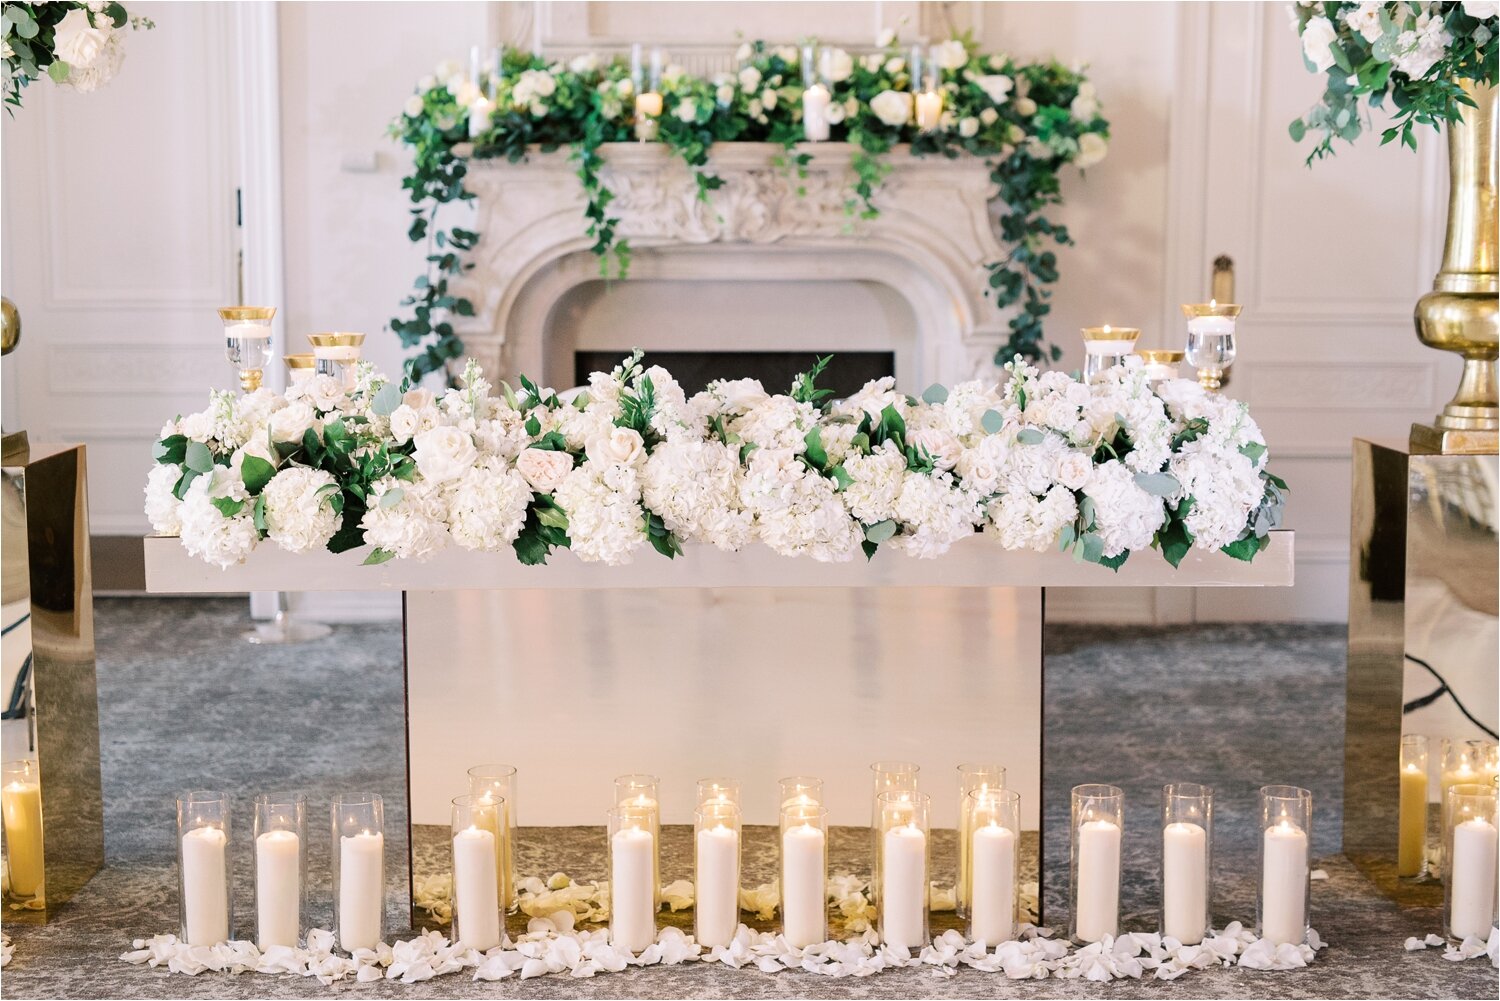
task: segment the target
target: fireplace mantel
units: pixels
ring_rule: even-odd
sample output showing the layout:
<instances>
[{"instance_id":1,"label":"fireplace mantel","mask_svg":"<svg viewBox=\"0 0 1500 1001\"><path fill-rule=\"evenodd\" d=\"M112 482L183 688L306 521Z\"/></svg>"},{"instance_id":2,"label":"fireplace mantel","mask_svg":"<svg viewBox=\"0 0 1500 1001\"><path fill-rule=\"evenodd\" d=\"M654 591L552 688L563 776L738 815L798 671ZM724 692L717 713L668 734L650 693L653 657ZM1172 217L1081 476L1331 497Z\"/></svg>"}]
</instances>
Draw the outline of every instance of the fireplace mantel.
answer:
<instances>
[{"instance_id":1,"label":"fireplace mantel","mask_svg":"<svg viewBox=\"0 0 1500 1001\"><path fill-rule=\"evenodd\" d=\"M788 152L772 143L724 143L713 147L709 169L725 182L703 202L688 168L662 143L605 144L603 179L615 196L608 209L620 219L617 230L633 247L629 280L868 281L888 285L908 301L915 317L915 372L902 373L902 384L957 380L992 369L993 352L1005 339L1008 316L987 300L987 264L1006 256L996 237L991 206L996 189L984 160L912 156L900 146L885 157L891 170L873 200L880 214L863 220L845 208L852 195L854 146L840 142L801 146L814 156L801 179L786 164ZM519 164L491 158L472 160L466 183L474 194L481 240L462 290L475 304L477 314L458 329L468 350L489 369L506 374L542 371L543 346L554 305L569 288L601 277L584 228L585 195L567 150L534 152Z\"/></svg>"}]
</instances>

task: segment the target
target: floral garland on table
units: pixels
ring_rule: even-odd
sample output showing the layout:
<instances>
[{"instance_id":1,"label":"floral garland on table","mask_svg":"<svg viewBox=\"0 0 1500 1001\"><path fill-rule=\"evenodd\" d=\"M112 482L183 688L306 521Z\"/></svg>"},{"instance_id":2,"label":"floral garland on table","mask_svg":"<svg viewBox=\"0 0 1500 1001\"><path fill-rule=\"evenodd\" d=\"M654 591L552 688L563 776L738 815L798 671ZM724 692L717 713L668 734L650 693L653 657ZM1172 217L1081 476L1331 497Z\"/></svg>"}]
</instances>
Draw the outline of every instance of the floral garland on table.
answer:
<instances>
[{"instance_id":1,"label":"floral garland on table","mask_svg":"<svg viewBox=\"0 0 1500 1001\"><path fill-rule=\"evenodd\" d=\"M209 407L164 426L146 487L146 513L158 534L179 535L188 552L222 568L241 562L265 538L292 552L374 547L366 562L426 557L449 544L489 552L511 546L523 564L541 564L559 547L586 561L622 565L647 546L670 558L688 541L734 551L756 541L783 555L841 562L886 546L928 559L981 530L1008 550L1060 548L1079 559L1118 568L1133 551L1154 547L1175 567L1192 547L1252 560L1281 520L1286 484L1266 470L1266 444L1246 405L1179 379L1151 385L1138 364L1115 366L1089 384L1012 361L1004 386L975 381L929 388L920 399L896 392L890 378L872 381L843 401L816 386L828 358L799 376L786 394L771 395L755 380L720 381L690 398L666 369L641 366L639 352L567 399L522 377L519 393L502 381L499 396L471 360L458 387L442 395L388 381L363 364L352 393L330 376L316 376L280 395L264 388L241 396L215 391Z\"/></svg>"},{"instance_id":2,"label":"floral garland on table","mask_svg":"<svg viewBox=\"0 0 1500 1001\"><path fill-rule=\"evenodd\" d=\"M1010 321L1010 341L996 353L997 364L1019 354L1033 359L1061 357L1057 346L1043 347L1043 319L1050 310L1050 285L1058 281L1057 256L1048 246L1073 243L1067 228L1048 220L1043 211L1061 203L1059 172L1066 163L1084 170L1105 158L1109 130L1093 88L1080 71L1052 61L1028 64L1002 54L982 55L967 35L933 47L944 109L938 128L920 132L912 123L912 81L906 55L889 29L877 41L876 50L860 56L832 48L825 59L832 99L827 112L834 140L855 144L855 181L846 207L851 217L876 215L873 199L889 167L882 161L898 143L909 143L911 155L954 157L966 154L985 158L1001 199L1000 237L1012 248L1006 259L987 263L989 288L998 308L1021 307ZM601 144L633 140L634 90L626 62L585 54L565 64L520 51L506 51L495 84L495 105L490 109L479 85L451 61L419 80L390 133L414 151L413 171L402 181L413 203L409 239L428 244L428 269L402 304L413 312L389 322L405 346L421 349L409 362L414 377L442 370L464 352L450 318L473 315L473 304L449 287L466 269L479 233L459 227L439 229L435 222L441 206L474 197L464 186L469 157L523 160L530 149L570 148L587 197L585 225L605 276L627 274L630 251L609 208L613 196L601 177ZM785 148L784 166L802 176L816 155L816 144L797 145L803 140L801 50L757 41L740 46L737 72L704 79L669 65L662 75L663 114L657 120L658 138L691 168L703 199L723 182L708 167L710 147L717 142L770 142Z\"/></svg>"},{"instance_id":3,"label":"floral garland on table","mask_svg":"<svg viewBox=\"0 0 1500 1001\"><path fill-rule=\"evenodd\" d=\"M1461 2L1299 2L1293 7L1293 26L1301 36L1305 64L1311 72L1327 74L1326 88L1318 105L1288 126L1292 139L1299 142L1310 133L1318 138L1308 161L1332 155L1334 137L1352 143L1364 129L1360 105L1362 99L1376 109L1391 103L1394 124L1382 131L1382 144L1397 141L1416 150L1415 125L1436 127L1459 120L1462 106L1473 105L1458 83L1467 80L1494 85L1497 77L1497 16L1500 6L1495 0L1465 0Z\"/></svg>"},{"instance_id":4,"label":"floral garland on table","mask_svg":"<svg viewBox=\"0 0 1500 1001\"><path fill-rule=\"evenodd\" d=\"M22 90L44 73L56 83L86 93L108 82L118 71L124 59L123 36L125 29L143 30L155 27L149 18L129 15L121 3L92 0L87 2L5 3L0 18L4 31L0 52L5 60L5 103L13 108L22 107Z\"/></svg>"}]
</instances>

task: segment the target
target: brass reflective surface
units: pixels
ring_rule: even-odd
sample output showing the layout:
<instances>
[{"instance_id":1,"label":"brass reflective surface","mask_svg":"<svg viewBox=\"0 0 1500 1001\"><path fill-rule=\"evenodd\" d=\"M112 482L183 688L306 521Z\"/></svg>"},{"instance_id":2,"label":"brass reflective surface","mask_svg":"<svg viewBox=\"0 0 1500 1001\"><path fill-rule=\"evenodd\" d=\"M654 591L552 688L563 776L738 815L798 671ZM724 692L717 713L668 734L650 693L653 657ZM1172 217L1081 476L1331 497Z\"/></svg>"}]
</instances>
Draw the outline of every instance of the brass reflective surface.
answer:
<instances>
[{"instance_id":1,"label":"brass reflective surface","mask_svg":"<svg viewBox=\"0 0 1500 1001\"><path fill-rule=\"evenodd\" d=\"M1398 879L1395 871L1399 818L1399 749L1403 726L1404 659L1415 638L1445 607L1465 611L1451 621L1494 619L1500 592L1500 543L1497 539L1495 486L1500 457L1412 454L1406 449L1356 439L1353 452L1353 476L1343 838L1345 852L1387 896L1412 906L1440 906L1443 887L1434 879ZM1500 654L1490 647L1487 663L1443 663L1448 676L1492 677L1500 668ZM1419 592L1426 597L1422 622L1410 614L1410 601ZM1445 650L1466 650L1462 636L1448 636ZM1493 718L1494 706L1473 706L1481 715Z\"/></svg>"},{"instance_id":2,"label":"brass reflective surface","mask_svg":"<svg viewBox=\"0 0 1500 1001\"><path fill-rule=\"evenodd\" d=\"M5 910L5 921L45 922L103 865L103 828L85 461L83 446L27 447L23 436L6 436L3 475L3 589L6 608L30 613L32 666L32 706L20 750L39 761L42 788L43 846L45 858L45 909Z\"/></svg>"}]
</instances>

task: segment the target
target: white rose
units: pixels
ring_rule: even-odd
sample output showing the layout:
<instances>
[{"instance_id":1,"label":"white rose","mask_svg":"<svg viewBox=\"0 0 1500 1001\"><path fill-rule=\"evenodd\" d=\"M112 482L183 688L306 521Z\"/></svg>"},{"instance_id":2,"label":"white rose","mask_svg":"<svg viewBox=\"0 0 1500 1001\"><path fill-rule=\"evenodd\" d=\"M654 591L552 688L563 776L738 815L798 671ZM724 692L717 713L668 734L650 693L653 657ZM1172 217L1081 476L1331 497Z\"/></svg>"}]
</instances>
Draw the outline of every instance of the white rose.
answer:
<instances>
[{"instance_id":1,"label":"white rose","mask_svg":"<svg viewBox=\"0 0 1500 1001\"><path fill-rule=\"evenodd\" d=\"M999 116L995 108L985 108L980 112L979 117L982 124L986 126L992 125L997 121Z\"/></svg>"},{"instance_id":2,"label":"white rose","mask_svg":"<svg viewBox=\"0 0 1500 1001\"><path fill-rule=\"evenodd\" d=\"M994 104L1001 104L1005 102L1014 86L1014 82L1011 77L1001 74L993 74L977 77L974 81L985 93Z\"/></svg>"},{"instance_id":3,"label":"white rose","mask_svg":"<svg viewBox=\"0 0 1500 1001\"><path fill-rule=\"evenodd\" d=\"M1098 133L1090 132L1079 136L1079 152L1074 161L1076 166L1080 169L1085 169L1102 161L1107 153L1107 142L1103 136Z\"/></svg>"},{"instance_id":4,"label":"white rose","mask_svg":"<svg viewBox=\"0 0 1500 1001\"><path fill-rule=\"evenodd\" d=\"M343 384L331 375L316 375L303 384L303 396L309 399L321 411L329 411L341 409L346 401Z\"/></svg>"},{"instance_id":5,"label":"white rose","mask_svg":"<svg viewBox=\"0 0 1500 1001\"><path fill-rule=\"evenodd\" d=\"M963 43L956 39L951 39L932 47L932 57L934 61L941 69L949 71L956 70L967 64L968 60L968 53Z\"/></svg>"},{"instance_id":6,"label":"white rose","mask_svg":"<svg viewBox=\"0 0 1500 1001\"><path fill-rule=\"evenodd\" d=\"M959 123L959 134L965 138L970 138L976 135L979 130L980 124L979 119L972 117L965 117Z\"/></svg>"},{"instance_id":7,"label":"white rose","mask_svg":"<svg viewBox=\"0 0 1500 1001\"><path fill-rule=\"evenodd\" d=\"M769 396L758 379L727 380L716 383L713 392L722 402L725 409L731 411L746 411L768 400Z\"/></svg>"},{"instance_id":8,"label":"white rose","mask_svg":"<svg viewBox=\"0 0 1500 1001\"><path fill-rule=\"evenodd\" d=\"M568 64L571 71L576 74L583 74L592 72L599 68L599 60L597 55L593 53L587 53L576 57Z\"/></svg>"},{"instance_id":9,"label":"white rose","mask_svg":"<svg viewBox=\"0 0 1500 1001\"><path fill-rule=\"evenodd\" d=\"M644 457L644 443L639 433L631 428L612 428L608 435L596 437L586 444L585 451L588 459L600 465L613 464L633 466Z\"/></svg>"},{"instance_id":10,"label":"white rose","mask_svg":"<svg viewBox=\"0 0 1500 1001\"><path fill-rule=\"evenodd\" d=\"M727 107L732 103L735 95L735 90L733 84L726 82L718 86L716 90L716 100L719 105Z\"/></svg>"},{"instance_id":11,"label":"white rose","mask_svg":"<svg viewBox=\"0 0 1500 1001\"><path fill-rule=\"evenodd\" d=\"M1500 12L1500 3L1495 0L1464 0L1462 7L1465 14L1478 20L1483 20L1497 16Z\"/></svg>"},{"instance_id":12,"label":"white rose","mask_svg":"<svg viewBox=\"0 0 1500 1001\"><path fill-rule=\"evenodd\" d=\"M675 117L686 123L692 123L696 121L698 113L696 102L690 98L679 102L674 112Z\"/></svg>"},{"instance_id":13,"label":"white rose","mask_svg":"<svg viewBox=\"0 0 1500 1001\"><path fill-rule=\"evenodd\" d=\"M877 35L875 42L876 47L882 49L890 47L895 41L897 36L895 29L887 27L882 29Z\"/></svg>"},{"instance_id":14,"label":"white rose","mask_svg":"<svg viewBox=\"0 0 1500 1001\"><path fill-rule=\"evenodd\" d=\"M315 426L316 415L311 405L304 401L296 401L274 411L267 422L271 439L277 442L300 442L306 431Z\"/></svg>"},{"instance_id":15,"label":"white rose","mask_svg":"<svg viewBox=\"0 0 1500 1001\"><path fill-rule=\"evenodd\" d=\"M1058 458L1055 480L1069 490L1081 489L1087 481L1092 468L1092 460L1081 451L1071 449L1060 454Z\"/></svg>"},{"instance_id":16,"label":"white rose","mask_svg":"<svg viewBox=\"0 0 1500 1001\"><path fill-rule=\"evenodd\" d=\"M775 109L778 99L778 93L773 89L768 88L762 92L760 99L761 103L765 110L769 111Z\"/></svg>"},{"instance_id":17,"label":"white rose","mask_svg":"<svg viewBox=\"0 0 1500 1001\"><path fill-rule=\"evenodd\" d=\"M964 451L957 461L956 470L965 484L982 495L993 493L999 484L1000 470L996 461L983 448L975 448Z\"/></svg>"},{"instance_id":18,"label":"white rose","mask_svg":"<svg viewBox=\"0 0 1500 1001\"><path fill-rule=\"evenodd\" d=\"M430 482L437 483L457 478L473 465L477 457L477 451L469 434L455 427L443 426L419 433L413 439L415 447L413 457L422 476Z\"/></svg>"},{"instance_id":19,"label":"white rose","mask_svg":"<svg viewBox=\"0 0 1500 1001\"><path fill-rule=\"evenodd\" d=\"M940 428L927 427L912 431L907 437L907 443L917 449L919 455L925 452L939 469L950 470L955 467L963 450L959 440L950 432Z\"/></svg>"},{"instance_id":20,"label":"white rose","mask_svg":"<svg viewBox=\"0 0 1500 1001\"><path fill-rule=\"evenodd\" d=\"M760 71L755 66L746 66L739 71L738 78L742 90L746 92L752 92L759 88L762 78Z\"/></svg>"},{"instance_id":21,"label":"white rose","mask_svg":"<svg viewBox=\"0 0 1500 1001\"><path fill-rule=\"evenodd\" d=\"M824 118L829 125L835 125L844 121L846 117L845 108L843 104L835 102L827 106L823 112Z\"/></svg>"},{"instance_id":22,"label":"white rose","mask_svg":"<svg viewBox=\"0 0 1500 1001\"><path fill-rule=\"evenodd\" d=\"M911 116L913 99L911 93L886 90L875 96L870 103L871 110L881 122L889 126L898 127L907 124Z\"/></svg>"},{"instance_id":23,"label":"white rose","mask_svg":"<svg viewBox=\"0 0 1500 1001\"><path fill-rule=\"evenodd\" d=\"M421 417L417 411L408 405L402 404L391 413L389 418L390 432L395 444L401 445L408 441L420 430L422 423Z\"/></svg>"},{"instance_id":24,"label":"white rose","mask_svg":"<svg viewBox=\"0 0 1500 1001\"><path fill-rule=\"evenodd\" d=\"M536 493L551 494L573 469L573 457L566 452L533 448L526 448L521 451L516 460L516 468Z\"/></svg>"},{"instance_id":25,"label":"white rose","mask_svg":"<svg viewBox=\"0 0 1500 1001\"><path fill-rule=\"evenodd\" d=\"M1091 121L1096 115L1099 107L1097 99L1080 93L1070 104L1070 112L1075 119L1086 122Z\"/></svg>"},{"instance_id":26,"label":"white rose","mask_svg":"<svg viewBox=\"0 0 1500 1001\"><path fill-rule=\"evenodd\" d=\"M820 58L819 67L821 75L830 83L837 83L845 81L852 75L854 66L853 57L843 49L834 48L824 50Z\"/></svg>"},{"instance_id":27,"label":"white rose","mask_svg":"<svg viewBox=\"0 0 1500 1001\"><path fill-rule=\"evenodd\" d=\"M422 96L418 94L412 94L406 99L403 109L406 116L415 118L421 116L424 110L424 102Z\"/></svg>"},{"instance_id":28,"label":"white rose","mask_svg":"<svg viewBox=\"0 0 1500 1001\"><path fill-rule=\"evenodd\" d=\"M1336 38L1336 31L1330 20L1323 16L1316 16L1308 20L1302 34L1302 39L1304 56L1317 72L1325 71L1335 63L1331 47Z\"/></svg>"},{"instance_id":29,"label":"white rose","mask_svg":"<svg viewBox=\"0 0 1500 1001\"><path fill-rule=\"evenodd\" d=\"M754 50L752 46L749 42L743 42L737 49L735 53L735 59L737 63L743 63L750 59L754 54Z\"/></svg>"},{"instance_id":30,"label":"white rose","mask_svg":"<svg viewBox=\"0 0 1500 1001\"><path fill-rule=\"evenodd\" d=\"M904 71L906 67L906 62L904 58L900 57L892 57L885 62L884 67L885 72L891 75L895 75Z\"/></svg>"},{"instance_id":31,"label":"white rose","mask_svg":"<svg viewBox=\"0 0 1500 1001\"><path fill-rule=\"evenodd\" d=\"M436 401L435 394L430 390L418 387L409 390L402 395L402 404L414 410L421 410L434 405Z\"/></svg>"},{"instance_id":32,"label":"white rose","mask_svg":"<svg viewBox=\"0 0 1500 1001\"><path fill-rule=\"evenodd\" d=\"M58 59L68 64L70 68L81 69L91 66L106 46L111 32L91 25L86 11L74 8L67 13L54 29L54 48Z\"/></svg>"},{"instance_id":33,"label":"white rose","mask_svg":"<svg viewBox=\"0 0 1500 1001\"><path fill-rule=\"evenodd\" d=\"M882 65L884 57L879 53L871 53L861 57L860 61L865 70L872 73L879 71Z\"/></svg>"}]
</instances>

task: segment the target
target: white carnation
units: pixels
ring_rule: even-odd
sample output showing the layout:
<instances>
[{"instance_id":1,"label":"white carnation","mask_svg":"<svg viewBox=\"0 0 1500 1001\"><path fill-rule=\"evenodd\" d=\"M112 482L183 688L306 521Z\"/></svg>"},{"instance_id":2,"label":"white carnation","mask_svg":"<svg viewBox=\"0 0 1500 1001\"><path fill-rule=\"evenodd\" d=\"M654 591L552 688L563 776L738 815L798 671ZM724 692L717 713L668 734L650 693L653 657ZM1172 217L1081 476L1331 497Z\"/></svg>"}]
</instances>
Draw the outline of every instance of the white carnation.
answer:
<instances>
[{"instance_id":1,"label":"white carnation","mask_svg":"<svg viewBox=\"0 0 1500 1001\"><path fill-rule=\"evenodd\" d=\"M339 493L336 479L327 471L301 466L292 466L279 471L263 489L267 536L289 552L303 552L324 547L340 527L341 516L333 510L334 499Z\"/></svg>"},{"instance_id":2,"label":"white carnation","mask_svg":"<svg viewBox=\"0 0 1500 1001\"><path fill-rule=\"evenodd\" d=\"M468 550L498 551L511 544L520 534L532 496L531 488L523 476L503 460L492 456L465 471L451 486L447 497L449 530L457 543Z\"/></svg>"},{"instance_id":3,"label":"white carnation","mask_svg":"<svg viewBox=\"0 0 1500 1001\"><path fill-rule=\"evenodd\" d=\"M182 474L176 465L158 463L151 468L145 489L145 513L156 534L172 536L179 534L181 526L180 515L181 502L174 496L173 491Z\"/></svg>"}]
</instances>

